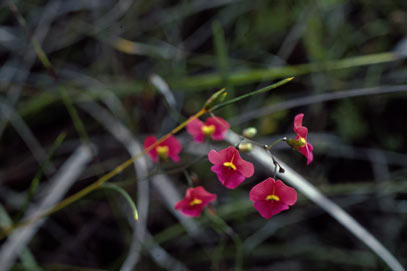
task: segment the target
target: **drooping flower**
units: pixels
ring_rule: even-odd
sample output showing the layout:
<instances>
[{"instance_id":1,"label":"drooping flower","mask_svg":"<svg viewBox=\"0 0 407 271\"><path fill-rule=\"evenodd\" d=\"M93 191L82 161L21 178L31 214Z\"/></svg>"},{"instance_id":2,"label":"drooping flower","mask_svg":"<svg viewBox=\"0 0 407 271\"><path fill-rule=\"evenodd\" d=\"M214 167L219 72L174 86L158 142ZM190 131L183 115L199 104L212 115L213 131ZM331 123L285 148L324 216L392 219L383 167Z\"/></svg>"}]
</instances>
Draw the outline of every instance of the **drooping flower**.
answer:
<instances>
[{"instance_id":1,"label":"drooping flower","mask_svg":"<svg viewBox=\"0 0 407 271\"><path fill-rule=\"evenodd\" d=\"M306 127L302 126L302 122L304 115L303 113L300 114L296 115L294 119L294 131L297 135L298 136L294 139L288 139L287 142L292 148L297 150L307 158L307 165L308 165L312 162L313 158L313 146L309 143L307 142L307 138L308 130Z\"/></svg>"},{"instance_id":2,"label":"drooping flower","mask_svg":"<svg viewBox=\"0 0 407 271\"><path fill-rule=\"evenodd\" d=\"M158 162L158 157L165 161L169 157L175 162L179 162L179 157L178 155L180 152L182 148L180 143L179 142L175 137L171 135L165 140L159 144L154 148L148 151L148 154L154 162ZM144 149L146 149L155 143L158 140L153 136L149 136L145 139L144 144Z\"/></svg>"},{"instance_id":3,"label":"drooping flower","mask_svg":"<svg viewBox=\"0 0 407 271\"><path fill-rule=\"evenodd\" d=\"M205 137L208 136L215 140L224 140L226 132L230 127L228 122L222 118L218 117L210 117L206 119L205 123L197 118L194 119L188 123L186 128L189 134L193 136L195 141L200 143L204 142Z\"/></svg>"},{"instance_id":4,"label":"drooping flower","mask_svg":"<svg viewBox=\"0 0 407 271\"><path fill-rule=\"evenodd\" d=\"M184 198L176 203L175 209L180 210L184 215L194 217L199 217L201 213L203 208L207 206L212 201L216 200L217 196L216 194L212 194L207 191L201 186L198 186L193 188L188 188Z\"/></svg>"},{"instance_id":5,"label":"drooping flower","mask_svg":"<svg viewBox=\"0 0 407 271\"><path fill-rule=\"evenodd\" d=\"M211 150L208 155L208 159L213 165L210 170L217 174L219 181L226 187L230 189L234 189L240 185L245 179L251 177L254 173L254 168L253 164L242 159L238 151L232 146L218 152L214 150Z\"/></svg>"},{"instance_id":6,"label":"drooping flower","mask_svg":"<svg viewBox=\"0 0 407 271\"><path fill-rule=\"evenodd\" d=\"M264 218L269 219L273 216L285 210L289 209L289 205L290 206L294 205L297 199L297 194L294 188L287 186L280 180L275 181L273 178L268 178L260 183L259 183L252 188L249 195L250 200L254 202L254 207Z\"/></svg>"}]
</instances>

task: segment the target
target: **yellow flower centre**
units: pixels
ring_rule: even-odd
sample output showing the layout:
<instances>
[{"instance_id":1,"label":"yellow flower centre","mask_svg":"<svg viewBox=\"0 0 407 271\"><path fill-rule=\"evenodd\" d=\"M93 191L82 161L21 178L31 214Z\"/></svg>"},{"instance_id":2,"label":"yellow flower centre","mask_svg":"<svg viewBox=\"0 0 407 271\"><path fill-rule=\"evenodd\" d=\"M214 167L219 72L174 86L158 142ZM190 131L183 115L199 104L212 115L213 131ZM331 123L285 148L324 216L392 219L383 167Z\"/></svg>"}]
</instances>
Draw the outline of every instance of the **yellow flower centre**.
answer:
<instances>
[{"instance_id":1,"label":"yellow flower centre","mask_svg":"<svg viewBox=\"0 0 407 271\"><path fill-rule=\"evenodd\" d=\"M207 125L209 126L204 125L201 129L202 133L208 136L212 135L213 134L215 130L215 126L213 125Z\"/></svg>"},{"instance_id":2,"label":"yellow flower centre","mask_svg":"<svg viewBox=\"0 0 407 271\"><path fill-rule=\"evenodd\" d=\"M279 197L273 194L272 195L268 195L266 198L266 200L272 200L279 201L280 200Z\"/></svg>"},{"instance_id":3,"label":"yellow flower centre","mask_svg":"<svg viewBox=\"0 0 407 271\"><path fill-rule=\"evenodd\" d=\"M223 164L224 166L232 169L235 170L237 169L235 165L233 164L234 154L233 154L230 162L224 162Z\"/></svg>"},{"instance_id":4,"label":"yellow flower centre","mask_svg":"<svg viewBox=\"0 0 407 271\"><path fill-rule=\"evenodd\" d=\"M195 198L190 202L190 206L192 206L197 205L202 203L202 200Z\"/></svg>"},{"instance_id":5,"label":"yellow flower centre","mask_svg":"<svg viewBox=\"0 0 407 271\"><path fill-rule=\"evenodd\" d=\"M306 142L305 138L301 137L298 139L299 148L300 147L307 145L306 144Z\"/></svg>"},{"instance_id":6,"label":"yellow flower centre","mask_svg":"<svg viewBox=\"0 0 407 271\"><path fill-rule=\"evenodd\" d=\"M234 165L232 161L230 162L225 162L223 165L226 167L228 167L234 170L236 170L237 169L235 165Z\"/></svg>"},{"instance_id":7,"label":"yellow flower centre","mask_svg":"<svg viewBox=\"0 0 407 271\"><path fill-rule=\"evenodd\" d=\"M169 150L168 146L158 146L157 145L156 150L158 154L162 159L166 159L168 158L168 154Z\"/></svg>"}]
</instances>

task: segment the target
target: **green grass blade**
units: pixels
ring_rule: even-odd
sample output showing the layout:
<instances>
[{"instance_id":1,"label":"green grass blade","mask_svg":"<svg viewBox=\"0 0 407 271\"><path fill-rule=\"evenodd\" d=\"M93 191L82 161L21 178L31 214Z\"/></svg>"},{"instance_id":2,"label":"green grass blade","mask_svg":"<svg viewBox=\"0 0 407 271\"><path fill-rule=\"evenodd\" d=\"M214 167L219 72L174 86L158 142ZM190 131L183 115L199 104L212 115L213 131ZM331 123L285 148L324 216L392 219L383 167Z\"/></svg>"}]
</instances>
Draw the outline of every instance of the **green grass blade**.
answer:
<instances>
[{"instance_id":1,"label":"green grass blade","mask_svg":"<svg viewBox=\"0 0 407 271\"><path fill-rule=\"evenodd\" d=\"M138 220L138 212L136 206L136 205L128 193L122 188L121 187L111 183L105 183L99 188L109 189L117 192L121 194L126 200L131 208L133 212L133 216L136 221Z\"/></svg>"}]
</instances>

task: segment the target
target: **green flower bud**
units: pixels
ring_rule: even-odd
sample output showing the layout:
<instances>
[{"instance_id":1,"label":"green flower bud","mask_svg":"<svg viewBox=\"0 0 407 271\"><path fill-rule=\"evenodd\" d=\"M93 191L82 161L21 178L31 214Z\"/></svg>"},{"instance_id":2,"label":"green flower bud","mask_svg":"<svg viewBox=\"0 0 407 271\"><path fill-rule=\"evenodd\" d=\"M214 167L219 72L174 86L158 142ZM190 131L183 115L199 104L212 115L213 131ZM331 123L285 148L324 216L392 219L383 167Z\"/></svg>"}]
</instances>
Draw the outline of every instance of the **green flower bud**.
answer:
<instances>
[{"instance_id":1,"label":"green flower bud","mask_svg":"<svg viewBox=\"0 0 407 271\"><path fill-rule=\"evenodd\" d=\"M288 145L292 148L296 150L300 147L306 146L305 145L305 140L303 138L295 139L291 138L286 141Z\"/></svg>"},{"instance_id":2,"label":"green flower bud","mask_svg":"<svg viewBox=\"0 0 407 271\"><path fill-rule=\"evenodd\" d=\"M216 105L222 102L225 98L227 94L226 89L224 88L216 92L208 99L204 105L204 109L208 111L209 111Z\"/></svg>"},{"instance_id":3,"label":"green flower bud","mask_svg":"<svg viewBox=\"0 0 407 271\"><path fill-rule=\"evenodd\" d=\"M244 143L239 144L238 149L239 147L239 151L244 152L248 152L252 151L253 147L252 143L248 142L244 142Z\"/></svg>"},{"instance_id":4,"label":"green flower bud","mask_svg":"<svg viewBox=\"0 0 407 271\"><path fill-rule=\"evenodd\" d=\"M253 127L250 127L243 130L243 136L247 138L254 138L252 137L256 136L257 133L257 129Z\"/></svg>"}]
</instances>

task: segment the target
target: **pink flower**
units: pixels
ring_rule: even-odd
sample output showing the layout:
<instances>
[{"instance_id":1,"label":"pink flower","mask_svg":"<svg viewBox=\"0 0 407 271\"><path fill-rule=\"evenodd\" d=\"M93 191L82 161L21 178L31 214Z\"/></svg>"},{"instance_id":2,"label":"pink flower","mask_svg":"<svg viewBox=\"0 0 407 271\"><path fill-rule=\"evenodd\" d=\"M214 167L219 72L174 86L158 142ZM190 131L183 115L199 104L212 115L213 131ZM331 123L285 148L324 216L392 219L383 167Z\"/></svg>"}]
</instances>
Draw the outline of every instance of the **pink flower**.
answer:
<instances>
[{"instance_id":1,"label":"pink flower","mask_svg":"<svg viewBox=\"0 0 407 271\"><path fill-rule=\"evenodd\" d=\"M218 195L207 192L202 186L200 186L193 188L188 188L185 195L184 199L183 199L176 203L175 209L180 210L184 215L194 217L199 217L201 213L203 208L207 206L212 201L216 200L217 196Z\"/></svg>"},{"instance_id":2,"label":"pink flower","mask_svg":"<svg viewBox=\"0 0 407 271\"><path fill-rule=\"evenodd\" d=\"M254 173L254 167L252 163L246 161L241 158L239 152L233 147L231 146L227 148L218 152L211 150L208 155L209 161L214 164L211 168L212 171L217 174L220 182L226 187L230 189L234 189L240 185L245 179L251 177Z\"/></svg>"},{"instance_id":3,"label":"pink flower","mask_svg":"<svg viewBox=\"0 0 407 271\"><path fill-rule=\"evenodd\" d=\"M225 120L219 117L209 117L204 123L200 120L196 118L188 123L186 128L189 134L191 134L196 142L204 142L205 136L210 136L214 140L224 140L226 131L230 128L229 123Z\"/></svg>"},{"instance_id":4,"label":"pink flower","mask_svg":"<svg viewBox=\"0 0 407 271\"><path fill-rule=\"evenodd\" d=\"M164 160L168 159L169 156L174 162L178 162L179 158L178 154L179 154L182 148L180 143L179 142L175 137L171 135L165 140L159 144L154 148L148 151L148 154L154 162L157 162L159 157ZM146 149L155 143L158 140L153 136L149 136L145 139L144 144L144 148Z\"/></svg>"},{"instance_id":5,"label":"pink flower","mask_svg":"<svg viewBox=\"0 0 407 271\"><path fill-rule=\"evenodd\" d=\"M313 146L309 143L307 142L307 138L308 130L306 127L302 126L302 122L304 115L303 113L296 115L294 121L294 131L297 135L296 139L290 139L288 140L288 144L292 147L297 150L304 155L307 159L307 165L308 165L312 162L313 158Z\"/></svg>"},{"instance_id":6,"label":"pink flower","mask_svg":"<svg viewBox=\"0 0 407 271\"><path fill-rule=\"evenodd\" d=\"M254 202L254 206L260 214L262 216L267 219L269 219L274 215L278 214L282 211L289 209L289 206L294 205L297 199L297 194L294 188L287 186L280 180L275 181L273 178L267 178L266 180L258 184L251 189L249 196L250 200Z\"/></svg>"}]
</instances>

